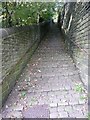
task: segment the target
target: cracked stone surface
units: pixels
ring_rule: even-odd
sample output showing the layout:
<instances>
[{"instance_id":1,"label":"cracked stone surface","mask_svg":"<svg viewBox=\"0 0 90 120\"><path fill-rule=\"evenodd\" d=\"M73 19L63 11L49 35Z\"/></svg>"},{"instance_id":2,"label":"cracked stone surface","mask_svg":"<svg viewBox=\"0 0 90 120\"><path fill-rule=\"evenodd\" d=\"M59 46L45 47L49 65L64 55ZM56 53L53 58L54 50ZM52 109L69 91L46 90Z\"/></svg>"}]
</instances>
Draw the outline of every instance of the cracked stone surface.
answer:
<instances>
[{"instance_id":1,"label":"cracked stone surface","mask_svg":"<svg viewBox=\"0 0 90 120\"><path fill-rule=\"evenodd\" d=\"M50 31L47 36L43 40L27 65L22 74L17 82L16 86L14 87L5 104L3 108L2 109L2 117L5 118L33 118L43 117L48 118L86 118L88 113L88 111L87 90L85 90L82 82L80 78L78 69L75 66L75 65L65 49L64 42L63 44L63 40L61 37L60 32L57 28L53 27ZM79 84L82 88L82 89L81 93L80 91L76 89ZM46 107L41 107L44 106Z\"/></svg>"}]
</instances>

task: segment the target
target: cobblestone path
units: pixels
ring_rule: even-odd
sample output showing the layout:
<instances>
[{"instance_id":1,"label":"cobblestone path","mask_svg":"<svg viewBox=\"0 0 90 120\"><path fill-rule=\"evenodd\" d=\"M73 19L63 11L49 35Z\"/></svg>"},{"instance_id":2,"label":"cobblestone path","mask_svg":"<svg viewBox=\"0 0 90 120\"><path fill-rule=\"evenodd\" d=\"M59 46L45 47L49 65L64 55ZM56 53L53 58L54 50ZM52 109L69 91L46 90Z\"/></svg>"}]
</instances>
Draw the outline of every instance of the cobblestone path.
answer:
<instances>
[{"instance_id":1,"label":"cobblestone path","mask_svg":"<svg viewBox=\"0 0 90 120\"><path fill-rule=\"evenodd\" d=\"M22 74L17 82L16 86L13 89L6 102L4 108L3 106L2 114L3 118L41 118L76 118L86 118L88 113L87 96L87 91L85 90L81 80L79 76L79 73L72 60L66 51L58 29L54 27L50 31L43 41L41 43L24 70Z\"/></svg>"}]
</instances>

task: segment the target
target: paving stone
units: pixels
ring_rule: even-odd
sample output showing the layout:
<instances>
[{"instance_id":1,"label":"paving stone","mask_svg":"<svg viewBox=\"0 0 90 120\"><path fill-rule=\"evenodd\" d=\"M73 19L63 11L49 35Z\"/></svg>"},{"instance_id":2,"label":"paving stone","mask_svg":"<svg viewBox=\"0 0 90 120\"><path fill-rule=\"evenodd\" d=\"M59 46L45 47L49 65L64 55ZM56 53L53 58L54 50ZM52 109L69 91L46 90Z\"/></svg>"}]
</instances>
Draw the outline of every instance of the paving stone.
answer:
<instances>
[{"instance_id":1,"label":"paving stone","mask_svg":"<svg viewBox=\"0 0 90 120\"><path fill-rule=\"evenodd\" d=\"M54 97L55 96L55 92L51 91L49 91L48 94L49 97Z\"/></svg>"},{"instance_id":2,"label":"paving stone","mask_svg":"<svg viewBox=\"0 0 90 120\"><path fill-rule=\"evenodd\" d=\"M58 106L64 105L68 105L69 103L65 100L61 100L63 101L58 102Z\"/></svg>"},{"instance_id":3,"label":"paving stone","mask_svg":"<svg viewBox=\"0 0 90 120\"><path fill-rule=\"evenodd\" d=\"M66 90L71 90L72 89L71 85L66 84L65 87Z\"/></svg>"},{"instance_id":4,"label":"paving stone","mask_svg":"<svg viewBox=\"0 0 90 120\"><path fill-rule=\"evenodd\" d=\"M60 90L60 86L55 85L51 85L51 90L54 91Z\"/></svg>"},{"instance_id":5,"label":"paving stone","mask_svg":"<svg viewBox=\"0 0 90 120\"><path fill-rule=\"evenodd\" d=\"M88 105L82 104L84 105L78 105L72 106L73 110L82 111L84 113L88 113L86 112L88 109Z\"/></svg>"},{"instance_id":6,"label":"paving stone","mask_svg":"<svg viewBox=\"0 0 90 120\"><path fill-rule=\"evenodd\" d=\"M85 116L84 116L82 111L78 111L76 110L74 111L75 110L69 112L69 116L73 118L85 118Z\"/></svg>"},{"instance_id":7,"label":"paving stone","mask_svg":"<svg viewBox=\"0 0 90 120\"><path fill-rule=\"evenodd\" d=\"M50 113L56 113L58 111L57 107L50 107L49 111L50 109Z\"/></svg>"},{"instance_id":8,"label":"paving stone","mask_svg":"<svg viewBox=\"0 0 90 120\"><path fill-rule=\"evenodd\" d=\"M64 88L64 90L60 90L55 92L56 97L60 99L64 99L67 94L67 92Z\"/></svg>"},{"instance_id":9,"label":"paving stone","mask_svg":"<svg viewBox=\"0 0 90 120\"><path fill-rule=\"evenodd\" d=\"M87 104L87 100L82 100L81 101L80 96L86 95L87 97L87 91L82 93L79 93L75 91L76 84L80 84L83 86L82 82L80 78L79 73L73 62L71 57L70 57L65 49L64 42L60 39L61 37L57 29L55 28L49 32L46 38L46 40L41 42L37 50L32 57L32 58L23 71L16 85L12 91L11 95L8 97L7 104L8 108L3 107L3 117L18 117L18 118L22 116L21 111L26 119L27 117L32 118L59 118L68 118L72 117L83 118L85 117L88 111ZM25 96L21 95L23 86L24 87L26 91ZM20 108L19 104L22 104ZM16 106L13 105L15 104Z\"/></svg>"},{"instance_id":10,"label":"paving stone","mask_svg":"<svg viewBox=\"0 0 90 120\"><path fill-rule=\"evenodd\" d=\"M56 112L52 113L50 113L50 118L58 118L58 113Z\"/></svg>"},{"instance_id":11,"label":"paving stone","mask_svg":"<svg viewBox=\"0 0 90 120\"><path fill-rule=\"evenodd\" d=\"M79 93L75 94L72 95L70 92L69 94L67 94L65 98L66 98L66 99L69 103L69 105L72 105L79 104L80 95L76 95ZM73 91L73 93L74 93L74 92Z\"/></svg>"},{"instance_id":12,"label":"paving stone","mask_svg":"<svg viewBox=\"0 0 90 120\"><path fill-rule=\"evenodd\" d=\"M55 101L54 103L50 103L50 107L57 107L57 103Z\"/></svg>"},{"instance_id":13,"label":"paving stone","mask_svg":"<svg viewBox=\"0 0 90 120\"><path fill-rule=\"evenodd\" d=\"M23 109L23 105L14 105L10 108L12 108L12 110L18 111L22 111Z\"/></svg>"},{"instance_id":14,"label":"paving stone","mask_svg":"<svg viewBox=\"0 0 90 120\"><path fill-rule=\"evenodd\" d=\"M68 113L64 111L63 112L59 112L58 118L67 118L68 117Z\"/></svg>"},{"instance_id":15,"label":"paving stone","mask_svg":"<svg viewBox=\"0 0 90 120\"><path fill-rule=\"evenodd\" d=\"M49 118L49 110L47 105L36 105L38 106L34 106L30 108L29 108L26 110L22 112L24 118Z\"/></svg>"},{"instance_id":16,"label":"paving stone","mask_svg":"<svg viewBox=\"0 0 90 120\"><path fill-rule=\"evenodd\" d=\"M58 113L63 112L65 111L65 107L67 106L63 105L64 106L60 105L62 106L58 106Z\"/></svg>"},{"instance_id":17,"label":"paving stone","mask_svg":"<svg viewBox=\"0 0 90 120\"><path fill-rule=\"evenodd\" d=\"M73 107L69 105L67 106L65 106L65 111L69 113L71 111L73 111Z\"/></svg>"},{"instance_id":18,"label":"paving stone","mask_svg":"<svg viewBox=\"0 0 90 120\"><path fill-rule=\"evenodd\" d=\"M46 104L48 104L48 100L46 99L39 99L38 102L39 105Z\"/></svg>"},{"instance_id":19,"label":"paving stone","mask_svg":"<svg viewBox=\"0 0 90 120\"><path fill-rule=\"evenodd\" d=\"M22 113L17 111L12 111L8 113L7 113L5 118L22 118Z\"/></svg>"},{"instance_id":20,"label":"paving stone","mask_svg":"<svg viewBox=\"0 0 90 120\"><path fill-rule=\"evenodd\" d=\"M69 100L69 105L75 105L79 104L79 102L75 100L71 100L70 102Z\"/></svg>"}]
</instances>

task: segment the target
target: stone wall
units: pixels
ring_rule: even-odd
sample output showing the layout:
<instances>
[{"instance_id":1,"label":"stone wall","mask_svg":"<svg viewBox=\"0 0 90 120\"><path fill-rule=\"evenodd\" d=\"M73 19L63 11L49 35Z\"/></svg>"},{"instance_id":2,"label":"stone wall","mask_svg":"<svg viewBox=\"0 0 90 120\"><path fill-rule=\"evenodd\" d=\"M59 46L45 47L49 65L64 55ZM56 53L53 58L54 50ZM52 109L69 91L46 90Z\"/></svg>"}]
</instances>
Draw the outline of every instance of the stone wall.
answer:
<instances>
[{"instance_id":1,"label":"stone wall","mask_svg":"<svg viewBox=\"0 0 90 120\"><path fill-rule=\"evenodd\" d=\"M63 8L62 11L61 19L62 27L62 32L64 36L67 49L70 55L71 55L75 62L80 72L81 77L83 82L86 87L88 86L88 57L90 49L89 50L90 30L90 2L82 2L84 3L80 2L79 3L73 2L74 3L70 2L72 3L66 3Z\"/></svg>"},{"instance_id":2,"label":"stone wall","mask_svg":"<svg viewBox=\"0 0 90 120\"><path fill-rule=\"evenodd\" d=\"M12 89L16 82L20 74L35 50L38 46L39 43L43 38L48 30L49 26L49 20L48 22L42 23L38 25L28 26L15 28L11 28L1 29L0 32L2 32L2 80L0 82L0 88L2 85L2 104L4 103L7 98L8 95Z\"/></svg>"}]
</instances>

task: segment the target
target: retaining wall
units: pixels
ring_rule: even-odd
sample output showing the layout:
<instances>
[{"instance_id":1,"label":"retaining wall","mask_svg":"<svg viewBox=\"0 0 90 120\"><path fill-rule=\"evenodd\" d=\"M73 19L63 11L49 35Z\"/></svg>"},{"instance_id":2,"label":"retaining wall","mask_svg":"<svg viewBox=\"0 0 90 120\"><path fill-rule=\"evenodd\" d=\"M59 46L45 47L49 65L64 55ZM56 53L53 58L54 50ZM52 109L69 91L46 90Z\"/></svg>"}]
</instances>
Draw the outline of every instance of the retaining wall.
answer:
<instances>
[{"instance_id":1,"label":"retaining wall","mask_svg":"<svg viewBox=\"0 0 90 120\"><path fill-rule=\"evenodd\" d=\"M47 21L49 22L45 22L38 25L28 26L23 27L11 28L2 29L1 28L0 33L2 32L2 80L0 82L0 89L2 86L2 93L1 97L3 97L0 99L2 103L3 104L4 103L8 96L8 95L12 89L16 82L16 81L21 73L23 69L27 63L30 59L32 55L38 46L41 40L42 40L49 28L49 23L51 22Z\"/></svg>"},{"instance_id":2,"label":"retaining wall","mask_svg":"<svg viewBox=\"0 0 90 120\"><path fill-rule=\"evenodd\" d=\"M68 51L71 56L76 64L76 65L78 68L80 72L81 77L83 82L86 87L88 86L88 58L90 50L89 46L90 42L89 43L90 39L90 2L78 2L80 3L73 2L69 3L69 2L65 4L62 10L61 20L62 32L64 36L65 40L65 43Z\"/></svg>"}]
</instances>

